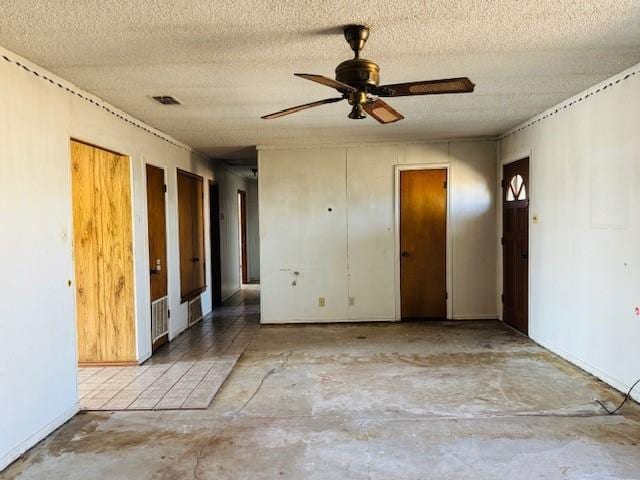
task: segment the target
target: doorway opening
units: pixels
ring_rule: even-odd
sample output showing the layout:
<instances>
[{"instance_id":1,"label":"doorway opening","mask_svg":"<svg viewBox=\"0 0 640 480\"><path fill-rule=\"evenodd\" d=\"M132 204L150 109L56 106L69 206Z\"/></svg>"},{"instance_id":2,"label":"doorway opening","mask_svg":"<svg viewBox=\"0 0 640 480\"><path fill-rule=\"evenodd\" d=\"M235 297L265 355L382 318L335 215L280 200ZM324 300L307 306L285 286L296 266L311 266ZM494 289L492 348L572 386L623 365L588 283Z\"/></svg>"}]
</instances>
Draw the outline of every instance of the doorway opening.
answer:
<instances>
[{"instance_id":1,"label":"doorway opening","mask_svg":"<svg viewBox=\"0 0 640 480\"><path fill-rule=\"evenodd\" d=\"M151 331L152 353L168 341L169 324L168 309L168 287L167 254L166 211L166 196L165 169L148 164L146 164L147 205L150 283L151 315Z\"/></svg>"},{"instance_id":2,"label":"doorway opening","mask_svg":"<svg viewBox=\"0 0 640 480\"><path fill-rule=\"evenodd\" d=\"M245 284L249 283L248 275L247 252L247 217L246 196L246 192L242 190L238 190L237 194L238 212L238 235L239 253L240 279L241 287Z\"/></svg>"},{"instance_id":3,"label":"doorway opening","mask_svg":"<svg viewBox=\"0 0 640 480\"><path fill-rule=\"evenodd\" d=\"M211 261L212 297L213 306L218 306L222 305L222 284L221 261L220 226L220 195L218 182L209 180L209 187L210 237Z\"/></svg>"},{"instance_id":4,"label":"doorway opening","mask_svg":"<svg viewBox=\"0 0 640 480\"><path fill-rule=\"evenodd\" d=\"M447 224L448 200L447 189L448 167L408 167L399 170L399 208L400 318L405 319L446 319L448 315L448 276L447 272L448 258Z\"/></svg>"},{"instance_id":5,"label":"doorway opening","mask_svg":"<svg viewBox=\"0 0 640 480\"><path fill-rule=\"evenodd\" d=\"M502 190L503 208L503 235L501 240L503 253L503 292L502 296L503 310L503 321L526 335L528 334L528 303L529 213L529 196L530 192L529 175L529 157L521 160L504 165L503 170Z\"/></svg>"}]
</instances>

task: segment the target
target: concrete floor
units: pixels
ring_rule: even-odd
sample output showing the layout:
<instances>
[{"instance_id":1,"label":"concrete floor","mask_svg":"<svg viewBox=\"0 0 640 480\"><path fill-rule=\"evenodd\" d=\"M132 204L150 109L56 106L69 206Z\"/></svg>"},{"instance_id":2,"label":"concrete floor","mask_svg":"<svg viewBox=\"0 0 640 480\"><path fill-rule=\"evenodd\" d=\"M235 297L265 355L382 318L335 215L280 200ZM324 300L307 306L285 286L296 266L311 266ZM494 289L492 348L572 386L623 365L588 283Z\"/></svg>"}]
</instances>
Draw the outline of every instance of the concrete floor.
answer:
<instances>
[{"instance_id":1,"label":"concrete floor","mask_svg":"<svg viewBox=\"0 0 640 480\"><path fill-rule=\"evenodd\" d=\"M159 348L142 366L91 367L78 368L78 391L81 410L148 410L203 409L208 407L259 327L259 291L255 291L233 296L224 306L218 307L176 338Z\"/></svg>"},{"instance_id":2,"label":"concrete floor","mask_svg":"<svg viewBox=\"0 0 640 480\"><path fill-rule=\"evenodd\" d=\"M213 479L385 479L501 479L640 479L640 407L629 403L620 415L605 417L593 401L594 397L617 403L622 396L497 322L429 323L276 326L262 327L207 411L180 411L89 413L79 415L3 473L1 479Z\"/></svg>"}]
</instances>

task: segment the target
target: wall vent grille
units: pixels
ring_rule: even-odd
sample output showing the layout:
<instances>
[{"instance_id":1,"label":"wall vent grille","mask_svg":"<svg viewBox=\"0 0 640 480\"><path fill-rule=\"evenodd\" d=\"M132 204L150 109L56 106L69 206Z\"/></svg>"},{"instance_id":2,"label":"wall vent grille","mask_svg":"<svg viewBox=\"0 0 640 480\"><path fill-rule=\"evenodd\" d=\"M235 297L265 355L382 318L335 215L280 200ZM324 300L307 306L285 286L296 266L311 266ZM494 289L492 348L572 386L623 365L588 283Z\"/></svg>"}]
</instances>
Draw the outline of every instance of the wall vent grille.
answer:
<instances>
[{"instance_id":1,"label":"wall vent grille","mask_svg":"<svg viewBox=\"0 0 640 480\"><path fill-rule=\"evenodd\" d=\"M152 342L156 341L164 335L168 333L168 297L166 296L151 303L151 318Z\"/></svg>"},{"instance_id":2,"label":"wall vent grille","mask_svg":"<svg viewBox=\"0 0 640 480\"><path fill-rule=\"evenodd\" d=\"M201 297L199 296L188 303L188 325L190 326L196 323L203 318L202 309Z\"/></svg>"}]
</instances>

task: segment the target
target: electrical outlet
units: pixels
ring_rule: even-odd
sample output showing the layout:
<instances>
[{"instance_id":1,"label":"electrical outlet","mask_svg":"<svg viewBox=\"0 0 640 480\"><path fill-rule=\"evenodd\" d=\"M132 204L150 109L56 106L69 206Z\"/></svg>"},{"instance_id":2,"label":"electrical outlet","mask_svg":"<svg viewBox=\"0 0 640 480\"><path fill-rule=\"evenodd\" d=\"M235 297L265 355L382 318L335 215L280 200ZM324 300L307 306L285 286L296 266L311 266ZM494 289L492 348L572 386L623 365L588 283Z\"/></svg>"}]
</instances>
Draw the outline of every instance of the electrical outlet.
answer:
<instances>
[{"instance_id":1,"label":"electrical outlet","mask_svg":"<svg viewBox=\"0 0 640 480\"><path fill-rule=\"evenodd\" d=\"M355 304L355 298L353 297L349 297L348 300L348 306L354 306Z\"/></svg>"},{"instance_id":2,"label":"electrical outlet","mask_svg":"<svg viewBox=\"0 0 640 480\"><path fill-rule=\"evenodd\" d=\"M325 307L325 298L323 297L319 297L318 300L318 306L321 307Z\"/></svg>"}]
</instances>

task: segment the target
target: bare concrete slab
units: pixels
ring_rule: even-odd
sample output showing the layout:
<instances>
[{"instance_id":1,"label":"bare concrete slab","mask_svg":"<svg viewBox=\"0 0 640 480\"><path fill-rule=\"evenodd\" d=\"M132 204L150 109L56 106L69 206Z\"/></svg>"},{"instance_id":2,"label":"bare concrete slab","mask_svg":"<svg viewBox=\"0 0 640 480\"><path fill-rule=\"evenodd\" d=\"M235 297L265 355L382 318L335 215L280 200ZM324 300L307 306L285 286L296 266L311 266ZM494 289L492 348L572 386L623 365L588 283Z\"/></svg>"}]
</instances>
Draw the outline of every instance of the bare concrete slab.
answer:
<instances>
[{"instance_id":1,"label":"bare concrete slab","mask_svg":"<svg viewBox=\"0 0 640 480\"><path fill-rule=\"evenodd\" d=\"M1 474L1 479L77 479L98 478L121 479L399 479L640 479L640 408L632 403L625 406L621 415L606 416L593 401L595 397L617 404L622 395L497 322L419 323L346 325L309 325L261 327L208 410L86 413L78 416Z\"/></svg>"}]
</instances>

